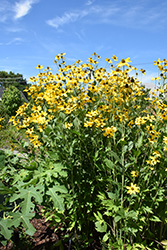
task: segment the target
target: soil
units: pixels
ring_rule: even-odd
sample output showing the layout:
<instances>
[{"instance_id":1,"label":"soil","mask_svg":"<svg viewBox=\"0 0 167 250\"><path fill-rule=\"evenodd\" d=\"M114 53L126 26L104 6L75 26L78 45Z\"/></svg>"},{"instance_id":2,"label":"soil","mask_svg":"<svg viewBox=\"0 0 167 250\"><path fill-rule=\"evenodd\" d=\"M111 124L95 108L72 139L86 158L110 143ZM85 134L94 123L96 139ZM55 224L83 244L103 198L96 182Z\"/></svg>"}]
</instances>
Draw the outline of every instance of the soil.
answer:
<instances>
[{"instance_id":1,"label":"soil","mask_svg":"<svg viewBox=\"0 0 167 250\"><path fill-rule=\"evenodd\" d=\"M70 250L75 249L74 244L75 243L70 241L72 240L67 239L67 241L62 242L62 247L61 247L57 245L56 244L60 243L65 233L61 229L62 226L60 222L60 224L58 229L55 233L54 231L55 227L50 227L51 222L45 222L45 218L41 217L41 213L39 212L39 215L41 218L34 218L31 220L31 224L35 227L36 231L33 237L24 236L24 237L20 236L19 233L20 232L19 228L16 228L13 235L12 240L6 245L8 246L3 246L0 242L0 250L52 250ZM102 249L99 242L95 240L85 249L90 250L98 250ZM42 208L39 205L39 210Z\"/></svg>"}]
</instances>

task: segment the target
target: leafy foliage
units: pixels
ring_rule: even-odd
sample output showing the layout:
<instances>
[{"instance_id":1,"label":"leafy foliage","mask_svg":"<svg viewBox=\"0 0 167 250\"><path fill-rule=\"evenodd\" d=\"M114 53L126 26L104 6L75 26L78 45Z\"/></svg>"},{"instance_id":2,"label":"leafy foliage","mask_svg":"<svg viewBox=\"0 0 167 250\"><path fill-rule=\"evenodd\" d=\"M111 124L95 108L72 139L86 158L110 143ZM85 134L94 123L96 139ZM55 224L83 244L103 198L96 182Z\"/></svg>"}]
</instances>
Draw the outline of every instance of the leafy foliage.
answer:
<instances>
[{"instance_id":1,"label":"leafy foliage","mask_svg":"<svg viewBox=\"0 0 167 250\"><path fill-rule=\"evenodd\" d=\"M23 100L20 92L17 88L13 86L9 86L4 92L2 96L2 100L1 103L4 109L6 114L9 116L15 115L17 110L22 103L23 105Z\"/></svg>"},{"instance_id":2,"label":"leafy foliage","mask_svg":"<svg viewBox=\"0 0 167 250\"><path fill-rule=\"evenodd\" d=\"M73 66L65 65L64 54L60 53L55 60L60 72L54 75L50 68L30 79L36 83L27 90L32 99L30 103L21 106L10 120L18 129L24 131L33 149L24 156L5 154L5 162L1 168L0 178L10 190L9 192L4 188L5 199L3 203L4 210L4 218L0 226L2 235L8 240L12 232L11 229L23 223L27 233L31 236L34 232L29 221L35 215L37 204L43 205L43 215L54 223L63 223L68 233L68 237L74 240L77 249L85 249L96 237L101 243L102 249L132 249L157 249L165 238L167 229L166 212L166 179L167 125L166 121L167 109L165 102L165 82L157 92L155 97L149 97L148 92L144 90L137 79L129 75L132 69L137 70L129 65L130 59L123 59L114 67L110 59L106 59L111 68L111 73L107 73L106 69L97 67L99 57L95 52L86 64L81 64L80 60ZM38 65L37 69L42 70L43 65ZM113 60L117 61L117 57L113 56ZM6 224L7 230L3 231Z\"/></svg>"}]
</instances>

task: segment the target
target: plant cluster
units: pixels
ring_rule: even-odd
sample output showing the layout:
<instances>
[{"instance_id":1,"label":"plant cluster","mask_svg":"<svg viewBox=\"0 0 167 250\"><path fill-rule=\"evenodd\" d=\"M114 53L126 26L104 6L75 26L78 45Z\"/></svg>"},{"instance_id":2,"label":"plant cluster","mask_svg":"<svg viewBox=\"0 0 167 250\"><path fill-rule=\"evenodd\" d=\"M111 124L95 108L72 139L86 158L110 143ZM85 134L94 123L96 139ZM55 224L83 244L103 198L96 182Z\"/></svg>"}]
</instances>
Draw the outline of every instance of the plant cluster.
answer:
<instances>
[{"instance_id":1,"label":"plant cluster","mask_svg":"<svg viewBox=\"0 0 167 250\"><path fill-rule=\"evenodd\" d=\"M9 119L12 115L15 115L17 110L24 102L23 98L22 97L21 92L14 86L10 85L9 87L5 89L3 93L2 98L0 101L0 130L2 127L5 128L7 126Z\"/></svg>"},{"instance_id":2,"label":"plant cluster","mask_svg":"<svg viewBox=\"0 0 167 250\"><path fill-rule=\"evenodd\" d=\"M8 206L3 205L4 214L0 224L1 234L7 239L11 239L12 227L18 227L22 222L27 234L32 235L35 231L30 222L35 215L36 208L38 204L42 205L45 218L58 226L60 222L64 224L68 238L73 240L76 249L84 249L90 245L96 237L100 242L102 249L149 249L161 249L167 230L166 205L167 127L167 105L165 101L166 86L165 81L166 61L156 61L158 66L162 65L162 78L164 82L157 92L153 92L150 98L136 77L132 76L132 71L138 70L130 64L130 58L122 59L119 63L116 56L105 58L110 67L110 73L104 68L98 68L99 56L95 53L89 58L87 63L82 63L79 59L74 65L65 65L65 54L61 53L54 58L59 71L55 75L49 67L43 70L42 64L37 66L40 72L36 77L30 77L32 85L25 90L31 97L31 101L20 106L16 113L10 120L18 130L24 131L33 149L24 159L17 158L16 162L7 159L1 166L2 189L7 196L5 202Z\"/></svg>"}]
</instances>

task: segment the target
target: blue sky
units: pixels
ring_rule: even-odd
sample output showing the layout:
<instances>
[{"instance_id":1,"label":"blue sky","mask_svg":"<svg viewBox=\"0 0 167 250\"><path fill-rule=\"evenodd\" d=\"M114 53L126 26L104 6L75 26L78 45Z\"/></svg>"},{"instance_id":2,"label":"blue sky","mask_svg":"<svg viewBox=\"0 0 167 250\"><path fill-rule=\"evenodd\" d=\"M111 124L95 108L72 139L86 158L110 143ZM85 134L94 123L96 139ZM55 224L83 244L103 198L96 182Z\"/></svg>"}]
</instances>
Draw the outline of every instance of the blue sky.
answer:
<instances>
[{"instance_id":1,"label":"blue sky","mask_svg":"<svg viewBox=\"0 0 167 250\"><path fill-rule=\"evenodd\" d=\"M167 32L167 0L67 0L1 0L0 9L0 70L9 71L22 74L26 79L39 73L35 68L39 63L45 67L50 66L55 73L57 69L54 63L55 55L62 52L66 54L66 58L67 64L71 64L80 59L84 62L95 52L101 56L100 66L106 66L105 59L110 57L114 54L120 59L130 57L133 65L139 68L146 69L146 76L138 78L144 82L151 82L151 78L158 76L158 70L153 64L158 58L167 59L167 46L166 42Z\"/></svg>"}]
</instances>

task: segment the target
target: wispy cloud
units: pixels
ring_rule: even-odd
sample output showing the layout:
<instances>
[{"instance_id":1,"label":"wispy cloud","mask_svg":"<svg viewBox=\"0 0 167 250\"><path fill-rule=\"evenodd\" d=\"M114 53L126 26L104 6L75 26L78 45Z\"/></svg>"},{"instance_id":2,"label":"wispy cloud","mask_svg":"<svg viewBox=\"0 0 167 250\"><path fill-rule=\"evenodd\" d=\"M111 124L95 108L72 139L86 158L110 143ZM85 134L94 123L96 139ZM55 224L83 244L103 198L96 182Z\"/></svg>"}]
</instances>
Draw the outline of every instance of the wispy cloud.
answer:
<instances>
[{"instance_id":1,"label":"wispy cloud","mask_svg":"<svg viewBox=\"0 0 167 250\"><path fill-rule=\"evenodd\" d=\"M18 19L28 14L29 10L33 7L31 6L39 1L37 0L21 0L20 2L16 2L14 7L15 15L15 19Z\"/></svg>"},{"instance_id":2,"label":"wispy cloud","mask_svg":"<svg viewBox=\"0 0 167 250\"><path fill-rule=\"evenodd\" d=\"M52 19L46 21L48 25L53 26L51 27L59 28L59 26L63 26L65 24L72 23L70 22L75 22L79 19L83 19L82 18L87 16L91 14L92 13L97 13L101 12L101 9L97 6L96 8L92 7L88 9L82 10L77 10L72 12L64 13L65 14L61 16L63 17L60 17L58 16Z\"/></svg>"},{"instance_id":3,"label":"wispy cloud","mask_svg":"<svg viewBox=\"0 0 167 250\"><path fill-rule=\"evenodd\" d=\"M18 27L8 27L6 30L9 32L16 33L22 31L23 31L23 29Z\"/></svg>"},{"instance_id":4,"label":"wispy cloud","mask_svg":"<svg viewBox=\"0 0 167 250\"><path fill-rule=\"evenodd\" d=\"M95 0L89 0L86 2L86 6L87 4L88 6L92 4Z\"/></svg>"},{"instance_id":5,"label":"wispy cloud","mask_svg":"<svg viewBox=\"0 0 167 250\"><path fill-rule=\"evenodd\" d=\"M0 6L0 22L2 22L2 23L6 21L12 14L11 8L11 4L7 1L6 0L2 0Z\"/></svg>"},{"instance_id":6,"label":"wispy cloud","mask_svg":"<svg viewBox=\"0 0 167 250\"><path fill-rule=\"evenodd\" d=\"M66 12L61 16L57 16L54 18L46 21L48 25L49 25L58 29L61 25L61 27L67 24L77 22L81 20L88 24L104 24L134 28L142 28L147 29L152 24L153 29L156 24L156 28L160 26L163 28L167 20L164 10L165 8L167 11L167 4L163 6L162 10L162 4L153 7L147 6L147 2L141 1L142 4L134 4L136 5L131 4L126 1L120 5L119 2L113 1L113 4L106 4L102 5L92 4L95 0L88 0L85 9L80 9Z\"/></svg>"},{"instance_id":7,"label":"wispy cloud","mask_svg":"<svg viewBox=\"0 0 167 250\"><path fill-rule=\"evenodd\" d=\"M19 44L23 41L23 39L18 37L17 37L13 39L9 42L5 44L8 45L10 45L14 43Z\"/></svg>"},{"instance_id":8,"label":"wispy cloud","mask_svg":"<svg viewBox=\"0 0 167 250\"><path fill-rule=\"evenodd\" d=\"M75 22L79 17L79 13L75 12L77 13L72 13L73 12L69 13L65 13L62 17L56 17L53 19L48 20L47 23L48 24L53 27L58 28L58 27L70 22Z\"/></svg>"},{"instance_id":9,"label":"wispy cloud","mask_svg":"<svg viewBox=\"0 0 167 250\"><path fill-rule=\"evenodd\" d=\"M86 37L85 32L83 29L79 31L75 31L75 33L80 40L83 41L84 41L85 37Z\"/></svg>"}]
</instances>

